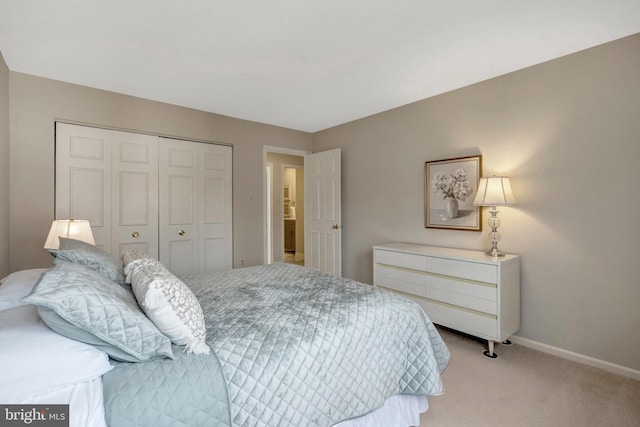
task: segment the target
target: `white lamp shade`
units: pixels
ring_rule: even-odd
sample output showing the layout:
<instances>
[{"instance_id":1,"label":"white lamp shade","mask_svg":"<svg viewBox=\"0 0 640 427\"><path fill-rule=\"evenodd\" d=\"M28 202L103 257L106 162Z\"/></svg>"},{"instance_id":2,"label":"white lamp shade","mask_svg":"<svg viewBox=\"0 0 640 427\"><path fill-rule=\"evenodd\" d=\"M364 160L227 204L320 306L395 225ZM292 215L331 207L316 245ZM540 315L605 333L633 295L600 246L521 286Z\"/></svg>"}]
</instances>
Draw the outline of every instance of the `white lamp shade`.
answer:
<instances>
[{"instance_id":1,"label":"white lamp shade","mask_svg":"<svg viewBox=\"0 0 640 427\"><path fill-rule=\"evenodd\" d=\"M515 205L517 204L511 188L509 177L499 176L494 176L490 177L484 177L480 179L477 193L473 203L476 206L504 206Z\"/></svg>"},{"instance_id":2,"label":"white lamp shade","mask_svg":"<svg viewBox=\"0 0 640 427\"><path fill-rule=\"evenodd\" d=\"M90 244L95 245L95 243L89 221L85 220L53 220L47 239L44 246L45 249L59 249L59 237L68 238L83 241Z\"/></svg>"}]
</instances>

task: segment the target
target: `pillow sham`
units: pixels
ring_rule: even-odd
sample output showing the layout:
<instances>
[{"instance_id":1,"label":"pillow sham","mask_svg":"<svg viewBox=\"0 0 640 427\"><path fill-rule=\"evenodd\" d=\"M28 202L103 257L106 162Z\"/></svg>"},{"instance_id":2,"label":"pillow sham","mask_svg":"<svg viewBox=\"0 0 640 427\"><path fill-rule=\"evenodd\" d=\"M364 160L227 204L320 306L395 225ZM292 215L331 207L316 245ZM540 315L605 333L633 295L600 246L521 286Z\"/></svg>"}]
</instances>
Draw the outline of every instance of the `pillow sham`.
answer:
<instances>
[{"instance_id":1,"label":"pillow sham","mask_svg":"<svg viewBox=\"0 0 640 427\"><path fill-rule=\"evenodd\" d=\"M139 362L140 360L132 356L128 353L117 346L115 346L106 341L99 338L91 332L78 327L64 319L53 310L43 306L37 306L37 312L40 317L49 328L61 335L92 346L108 354L111 358L119 361L132 362Z\"/></svg>"},{"instance_id":2,"label":"pillow sham","mask_svg":"<svg viewBox=\"0 0 640 427\"><path fill-rule=\"evenodd\" d=\"M97 345L115 359L132 362L140 362L163 357L173 358L170 340L159 331L140 309L132 294L88 267L80 264L65 262L59 262L45 273L28 296L22 299L23 303L38 305L54 312L68 324L62 323L47 310L42 310L44 321L60 334L95 345L98 339L109 345ZM112 352L111 347L118 349Z\"/></svg>"},{"instance_id":3,"label":"pillow sham","mask_svg":"<svg viewBox=\"0 0 640 427\"><path fill-rule=\"evenodd\" d=\"M175 345L185 345L185 353L204 354L209 354L210 350L205 342L206 334L203 311L195 295L184 283L171 273L158 261L144 260L144 262L133 262L131 275L133 292L143 310L160 331L170 339Z\"/></svg>"},{"instance_id":4,"label":"pillow sham","mask_svg":"<svg viewBox=\"0 0 640 427\"><path fill-rule=\"evenodd\" d=\"M96 247L96 246L86 242L72 238L58 237L59 241L59 249L89 249L93 248L100 249Z\"/></svg>"},{"instance_id":5,"label":"pillow sham","mask_svg":"<svg viewBox=\"0 0 640 427\"><path fill-rule=\"evenodd\" d=\"M150 254L135 249L124 252L121 257L123 262L123 266L126 268L128 264L136 260L143 259L153 259Z\"/></svg>"},{"instance_id":6,"label":"pillow sham","mask_svg":"<svg viewBox=\"0 0 640 427\"><path fill-rule=\"evenodd\" d=\"M129 285L131 284L133 264L141 262L150 262L154 263L159 262L151 257L148 253L136 250L130 250L122 254L123 269L125 276L125 283Z\"/></svg>"},{"instance_id":7,"label":"pillow sham","mask_svg":"<svg viewBox=\"0 0 640 427\"><path fill-rule=\"evenodd\" d=\"M43 273L49 269L41 268L37 269L24 270L15 272L0 280L0 311L23 305L20 301L21 298L28 295L31 291L33 287Z\"/></svg>"},{"instance_id":8,"label":"pillow sham","mask_svg":"<svg viewBox=\"0 0 640 427\"><path fill-rule=\"evenodd\" d=\"M95 246L89 244L82 241L59 237L60 249L50 249L49 252L55 257L54 264L59 260L81 264L86 266L98 272L110 280L124 286L125 284L125 277L121 260Z\"/></svg>"},{"instance_id":9,"label":"pillow sham","mask_svg":"<svg viewBox=\"0 0 640 427\"><path fill-rule=\"evenodd\" d=\"M39 395L101 376L112 368L105 353L86 344L59 335L46 326L38 316L35 305L24 305L0 312L0 367L2 367L2 381L0 381L0 402L7 404L18 403L28 400L33 396Z\"/></svg>"}]
</instances>

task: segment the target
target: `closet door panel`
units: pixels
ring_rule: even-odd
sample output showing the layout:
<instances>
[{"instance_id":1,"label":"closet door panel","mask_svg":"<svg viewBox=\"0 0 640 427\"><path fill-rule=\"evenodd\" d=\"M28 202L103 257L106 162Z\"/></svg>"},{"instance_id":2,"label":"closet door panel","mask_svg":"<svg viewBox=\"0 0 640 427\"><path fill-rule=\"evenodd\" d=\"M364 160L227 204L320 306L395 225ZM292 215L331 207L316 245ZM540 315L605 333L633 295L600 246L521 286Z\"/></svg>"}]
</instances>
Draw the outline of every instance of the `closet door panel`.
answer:
<instances>
[{"instance_id":1,"label":"closet door panel","mask_svg":"<svg viewBox=\"0 0 640 427\"><path fill-rule=\"evenodd\" d=\"M55 143L56 153L55 184L55 219L82 219L90 221L96 246L110 251L111 246L111 194L112 190L111 173L112 160L111 149L111 131L90 127L72 125L64 123L56 123L56 132Z\"/></svg>"},{"instance_id":2,"label":"closet door panel","mask_svg":"<svg viewBox=\"0 0 640 427\"><path fill-rule=\"evenodd\" d=\"M232 147L208 144L198 144L199 158L200 162L199 173L200 190L199 197L200 202L199 221L199 268L201 272L219 271L218 270L232 269Z\"/></svg>"},{"instance_id":3,"label":"closet door panel","mask_svg":"<svg viewBox=\"0 0 640 427\"><path fill-rule=\"evenodd\" d=\"M193 261L196 256L194 252L195 248L193 240L194 239L187 238L183 239L170 239L166 242L167 256L165 260L161 262L175 275L179 277L197 273L197 270L194 270Z\"/></svg>"},{"instance_id":4,"label":"closet door panel","mask_svg":"<svg viewBox=\"0 0 640 427\"><path fill-rule=\"evenodd\" d=\"M198 201L197 144L185 141L162 138L160 143L159 160L160 175L159 184L159 259L172 273L178 276L198 273L198 226L196 218L198 210Z\"/></svg>"},{"instance_id":5,"label":"closet door panel","mask_svg":"<svg viewBox=\"0 0 640 427\"><path fill-rule=\"evenodd\" d=\"M113 155L113 186L112 203L113 232L112 237L112 253L117 256L128 250L133 249L143 250L154 257L158 257L158 138L154 136L124 132L113 131L112 147Z\"/></svg>"},{"instance_id":6,"label":"closet door panel","mask_svg":"<svg viewBox=\"0 0 640 427\"><path fill-rule=\"evenodd\" d=\"M140 196L149 194L150 181L148 173L141 172L121 171L119 175L120 184L119 187L119 200L120 208L118 213L120 226L147 225L150 219L149 203L147 198Z\"/></svg>"},{"instance_id":7,"label":"closet door panel","mask_svg":"<svg viewBox=\"0 0 640 427\"><path fill-rule=\"evenodd\" d=\"M225 180L222 178L209 178L205 177L203 180L204 189L203 199L204 213L203 224L221 224L225 222L225 210L226 206L225 199Z\"/></svg>"},{"instance_id":8,"label":"closet door panel","mask_svg":"<svg viewBox=\"0 0 640 427\"><path fill-rule=\"evenodd\" d=\"M84 219L89 220L92 227L96 228L105 226L105 171L97 168L83 168L73 167L69 169L69 180L68 185L69 205L68 214L63 216L75 219ZM64 210L60 209L60 215Z\"/></svg>"},{"instance_id":9,"label":"closet door panel","mask_svg":"<svg viewBox=\"0 0 640 427\"><path fill-rule=\"evenodd\" d=\"M177 175L170 175L168 178L168 190L167 199L169 212L168 213L168 220L170 225L193 225L194 221L194 207L196 204L194 198L195 184L193 176Z\"/></svg>"},{"instance_id":10,"label":"closet door panel","mask_svg":"<svg viewBox=\"0 0 640 427\"><path fill-rule=\"evenodd\" d=\"M202 270L204 272L220 271L229 269L227 257L220 255L224 254L227 249L227 244L224 238L202 238L202 261L204 264Z\"/></svg>"}]
</instances>

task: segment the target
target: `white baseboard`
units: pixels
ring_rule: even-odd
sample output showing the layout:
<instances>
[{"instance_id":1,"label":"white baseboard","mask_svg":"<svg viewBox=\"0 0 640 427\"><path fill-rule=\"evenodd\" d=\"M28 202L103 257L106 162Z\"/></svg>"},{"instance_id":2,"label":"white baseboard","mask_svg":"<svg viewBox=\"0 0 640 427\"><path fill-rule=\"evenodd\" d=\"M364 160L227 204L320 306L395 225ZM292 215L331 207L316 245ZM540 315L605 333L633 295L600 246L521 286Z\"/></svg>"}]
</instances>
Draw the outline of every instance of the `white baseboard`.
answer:
<instances>
[{"instance_id":1,"label":"white baseboard","mask_svg":"<svg viewBox=\"0 0 640 427\"><path fill-rule=\"evenodd\" d=\"M587 356L535 341L516 336L512 336L510 340L517 344L543 352L549 354L557 356L573 361L581 363L636 380L640 380L640 371Z\"/></svg>"}]
</instances>

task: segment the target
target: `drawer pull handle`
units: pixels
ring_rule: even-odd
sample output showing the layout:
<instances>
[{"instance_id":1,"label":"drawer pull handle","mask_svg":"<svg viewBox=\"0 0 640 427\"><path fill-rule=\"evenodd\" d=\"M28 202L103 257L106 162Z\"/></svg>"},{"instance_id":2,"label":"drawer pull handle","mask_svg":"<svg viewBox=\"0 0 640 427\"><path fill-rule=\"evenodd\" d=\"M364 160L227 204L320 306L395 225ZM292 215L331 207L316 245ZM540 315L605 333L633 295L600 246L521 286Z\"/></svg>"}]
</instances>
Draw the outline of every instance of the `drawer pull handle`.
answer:
<instances>
[{"instance_id":1,"label":"drawer pull handle","mask_svg":"<svg viewBox=\"0 0 640 427\"><path fill-rule=\"evenodd\" d=\"M133 231L131 234L132 237L134 238L138 238L139 236L139 232L137 231Z\"/></svg>"},{"instance_id":2,"label":"drawer pull handle","mask_svg":"<svg viewBox=\"0 0 640 427\"><path fill-rule=\"evenodd\" d=\"M186 232L185 231L181 229L181 230L178 231L178 235L182 236L185 235Z\"/></svg>"}]
</instances>

